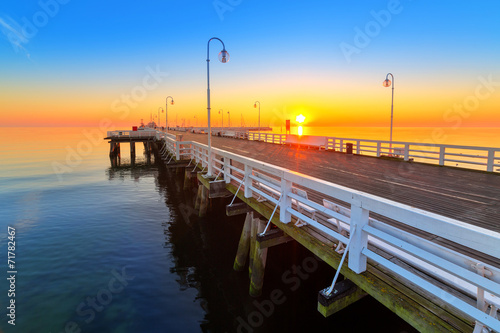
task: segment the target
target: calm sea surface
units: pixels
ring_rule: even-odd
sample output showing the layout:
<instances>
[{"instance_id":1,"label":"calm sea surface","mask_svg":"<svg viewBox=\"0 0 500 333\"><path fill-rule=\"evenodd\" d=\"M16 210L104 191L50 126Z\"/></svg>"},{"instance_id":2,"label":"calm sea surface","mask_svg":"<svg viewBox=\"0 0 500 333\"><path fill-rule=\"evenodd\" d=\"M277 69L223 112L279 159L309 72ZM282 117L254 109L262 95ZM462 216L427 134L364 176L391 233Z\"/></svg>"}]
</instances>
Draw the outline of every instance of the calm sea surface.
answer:
<instances>
[{"instance_id":1,"label":"calm sea surface","mask_svg":"<svg viewBox=\"0 0 500 333\"><path fill-rule=\"evenodd\" d=\"M165 332L309 332L319 330L350 332L414 332L411 327L373 299L368 297L326 320L316 310L317 291L331 284L335 271L295 244L287 244L269 250L263 296L254 300L248 294L249 281L247 272L234 272L232 266L244 217L225 217L224 207L227 202L222 199L213 201L212 211L207 218L198 218L193 208L194 193L182 189L183 175L156 165L147 165L141 153L143 148L138 145L138 163L132 168L128 159L129 149L123 144L121 166L111 169L108 154L109 146L103 139L105 133L95 128L3 128L0 132L0 150L2 162L0 166L0 257L0 304L1 309L0 332ZM8 226L15 228L15 295L8 296L10 286L7 280ZM470 144L500 146L495 130L476 130L474 135L464 137ZM365 129L336 136L354 137L366 132L368 138L381 129ZM10 325L7 306L15 299L15 326ZM269 302L273 290L282 295L276 303Z\"/></svg>"}]
</instances>

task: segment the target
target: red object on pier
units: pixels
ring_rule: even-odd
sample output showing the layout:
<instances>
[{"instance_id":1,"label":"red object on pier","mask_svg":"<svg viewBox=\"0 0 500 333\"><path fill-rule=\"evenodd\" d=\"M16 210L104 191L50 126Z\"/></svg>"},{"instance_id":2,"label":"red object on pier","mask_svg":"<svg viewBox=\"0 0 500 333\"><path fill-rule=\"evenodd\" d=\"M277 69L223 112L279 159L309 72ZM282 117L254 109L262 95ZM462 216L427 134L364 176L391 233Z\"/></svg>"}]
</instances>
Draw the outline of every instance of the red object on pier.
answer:
<instances>
[{"instance_id":1,"label":"red object on pier","mask_svg":"<svg viewBox=\"0 0 500 333\"><path fill-rule=\"evenodd\" d=\"M137 131L137 126L133 126L132 129L133 131Z\"/></svg>"}]
</instances>

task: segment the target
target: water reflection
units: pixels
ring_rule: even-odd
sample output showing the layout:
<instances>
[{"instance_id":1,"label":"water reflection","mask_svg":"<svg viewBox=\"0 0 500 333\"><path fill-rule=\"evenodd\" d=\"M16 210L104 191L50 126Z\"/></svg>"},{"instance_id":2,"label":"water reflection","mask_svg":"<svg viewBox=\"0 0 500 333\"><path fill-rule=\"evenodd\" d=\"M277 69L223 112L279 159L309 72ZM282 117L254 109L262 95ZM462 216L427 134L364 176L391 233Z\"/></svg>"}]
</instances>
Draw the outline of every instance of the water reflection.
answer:
<instances>
[{"instance_id":1,"label":"water reflection","mask_svg":"<svg viewBox=\"0 0 500 333\"><path fill-rule=\"evenodd\" d=\"M196 296L192 301L197 302L204 312L204 317L199 320L200 330L204 332L274 332L278 331L297 332L310 331L311 328L329 330L334 326L342 331L357 331L414 332L411 327L372 298L366 298L337 314L325 319L317 312L317 292L330 284L335 271L297 243L292 242L269 249L262 297L255 299L249 296L249 284L248 271L236 272L232 269L244 216L229 217L225 216L225 206L230 202L231 198L212 199L207 218L199 218L194 206L196 195L196 189L183 190L184 169L167 168L163 165L131 164L123 165L107 169L109 179L132 179L136 181L146 177L154 177L156 190L168 209L169 214L161 224L165 238L162 245L172 264L170 272L177 275L177 280L179 291L196 290ZM270 295L280 294L277 300ZM362 312L364 321L358 320Z\"/></svg>"}]
</instances>

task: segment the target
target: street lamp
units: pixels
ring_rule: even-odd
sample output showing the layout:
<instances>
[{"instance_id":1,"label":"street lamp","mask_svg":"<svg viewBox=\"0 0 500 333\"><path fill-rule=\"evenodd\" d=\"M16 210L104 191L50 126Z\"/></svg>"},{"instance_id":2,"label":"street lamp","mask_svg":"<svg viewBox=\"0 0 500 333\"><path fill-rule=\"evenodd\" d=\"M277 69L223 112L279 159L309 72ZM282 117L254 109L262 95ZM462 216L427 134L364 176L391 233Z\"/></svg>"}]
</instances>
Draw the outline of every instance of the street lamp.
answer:
<instances>
[{"instance_id":1,"label":"street lamp","mask_svg":"<svg viewBox=\"0 0 500 333\"><path fill-rule=\"evenodd\" d=\"M230 129L230 111L227 111L228 117L228 126Z\"/></svg>"},{"instance_id":2,"label":"street lamp","mask_svg":"<svg viewBox=\"0 0 500 333\"><path fill-rule=\"evenodd\" d=\"M386 78L383 82L383 86L386 87L390 87L391 85L391 80L388 79L389 75L391 76L392 80L392 89L391 108L391 115L390 134L390 155L392 155L392 142L393 122L393 110L394 90L394 77L392 73L388 73L386 76Z\"/></svg>"},{"instance_id":3,"label":"street lamp","mask_svg":"<svg viewBox=\"0 0 500 333\"><path fill-rule=\"evenodd\" d=\"M174 101L172 97L171 96L167 96L166 99L166 112L165 110L166 114L166 133L168 133L168 98L172 99L171 100L171 105L174 105Z\"/></svg>"},{"instance_id":4,"label":"street lamp","mask_svg":"<svg viewBox=\"0 0 500 333\"><path fill-rule=\"evenodd\" d=\"M219 114L221 114L222 123L221 121L222 125L221 127L223 128L223 111L221 108L219 111Z\"/></svg>"},{"instance_id":5,"label":"street lamp","mask_svg":"<svg viewBox=\"0 0 500 333\"><path fill-rule=\"evenodd\" d=\"M158 127L162 127L160 125L160 109L161 109L163 113L163 109L164 108L160 107L158 109Z\"/></svg>"},{"instance_id":6,"label":"street lamp","mask_svg":"<svg viewBox=\"0 0 500 333\"><path fill-rule=\"evenodd\" d=\"M259 138L258 140L260 141L260 101L256 101L254 104L254 108L257 108L257 102L259 105L259 110L258 125L258 138Z\"/></svg>"},{"instance_id":7,"label":"street lamp","mask_svg":"<svg viewBox=\"0 0 500 333\"><path fill-rule=\"evenodd\" d=\"M208 168L207 175L210 176L212 175L211 154L211 133L210 110L211 112L210 103L210 85L209 66L210 62L209 55L209 46L211 41L215 39L221 42L223 47L222 51L218 54L219 61L226 64L229 60L229 55L225 48L223 41L218 38L214 37L208 40L207 47L207 102L208 124Z\"/></svg>"}]
</instances>

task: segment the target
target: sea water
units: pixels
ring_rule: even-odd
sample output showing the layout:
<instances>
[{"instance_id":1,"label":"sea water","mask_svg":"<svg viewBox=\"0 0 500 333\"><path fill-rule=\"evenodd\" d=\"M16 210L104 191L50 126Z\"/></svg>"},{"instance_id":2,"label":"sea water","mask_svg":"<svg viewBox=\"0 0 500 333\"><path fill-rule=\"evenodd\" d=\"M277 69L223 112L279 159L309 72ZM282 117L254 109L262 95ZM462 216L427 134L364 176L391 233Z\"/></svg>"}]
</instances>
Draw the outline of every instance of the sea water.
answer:
<instances>
[{"instance_id":1,"label":"sea water","mask_svg":"<svg viewBox=\"0 0 500 333\"><path fill-rule=\"evenodd\" d=\"M96 128L2 128L0 135L2 162L0 168L0 247L1 265L0 276L1 332L8 332L309 332L318 330L349 332L414 332L409 325L371 297L367 297L325 320L317 310L317 292L331 284L335 271L294 242L269 249L263 293L259 298L249 297L248 271L236 272L232 269L244 216L226 217L224 208L230 198L214 200L207 218L199 218L194 208L195 193L183 190L183 175L155 164L148 164L142 153L142 145L136 144L138 158L134 166L130 164L128 144L122 144L121 165L112 168L108 157L109 145L103 138L106 133ZM9 307L13 299L15 307L13 320ZM15 238L8 239L9 226L15 233ZM9 254L14 264L12 269L7 266ZM15 275L13 295L12 284L6 279Z\"/></svg>"}]
</instances>

